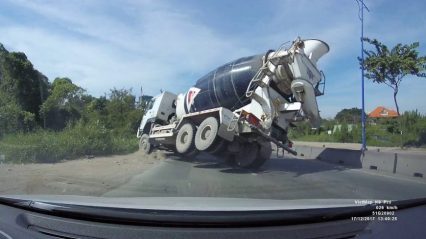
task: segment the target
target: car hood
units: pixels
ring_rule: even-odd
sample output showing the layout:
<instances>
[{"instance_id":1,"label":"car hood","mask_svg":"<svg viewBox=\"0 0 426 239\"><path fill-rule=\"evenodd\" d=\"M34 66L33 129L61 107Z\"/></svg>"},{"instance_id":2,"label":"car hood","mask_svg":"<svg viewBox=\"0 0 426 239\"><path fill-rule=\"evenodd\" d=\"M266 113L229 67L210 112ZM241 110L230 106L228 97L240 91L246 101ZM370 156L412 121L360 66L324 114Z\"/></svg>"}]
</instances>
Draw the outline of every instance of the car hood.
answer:
<instances>
[{"instance_id":1,"label":"car hood","mask_svg":"<svg viewBox=\"0 0 426 239\"><path fill-rule=\"evenodd\" d=\"M324 208L355 207L361 207L372 203L375 200L357 199L308 199L286 200L260 199L238 198L204 197L98 197L86 196L64 195L2 195L2 199L9 199L60 204L64 204L86 206L107 207L137 209L170 210L199 211L254 211L277 210L313 209Z\"/></svg>"}]
</instances>

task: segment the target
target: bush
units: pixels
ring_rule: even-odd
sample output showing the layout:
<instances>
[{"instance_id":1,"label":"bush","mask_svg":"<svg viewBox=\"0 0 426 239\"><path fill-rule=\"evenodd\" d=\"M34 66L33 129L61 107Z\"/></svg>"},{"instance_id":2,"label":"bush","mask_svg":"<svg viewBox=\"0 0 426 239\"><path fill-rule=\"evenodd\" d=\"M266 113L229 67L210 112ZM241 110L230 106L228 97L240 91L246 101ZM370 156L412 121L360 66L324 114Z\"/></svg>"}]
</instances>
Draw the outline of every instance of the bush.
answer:
<instances>
[{"instance_id":1,"label":"bush","mask_svg":"<svg viewBox=\"0 0 426 239\"><path fill-rule=\"evenodd\" d=\"M393 147L426 147L426 116L416 111L404 112L399 118L385 118L372 120L366 127L366 137L368 146ZM307 122L303 122L297 123L298 128L291 128L289 132L289 138L295 140L306 141L329 142L338 142L361 143L361 125L353 125L352 130L348 131L348 124L345 122L338 122L335 120L322 120L320 131L315 131L311 130ZM341 125L341 129L336 131L331 135L327 135L326 130L332 130L337 125Z\"/></svg>"},{"instance_id":2,"label":"bush","mask_svg":"<svg viewBox=\"0 0 426 239\"><path fill-rule=\"evenodd\" d=\"M106 129L102 124L96 123L92 123L84 124L80 122L73 126L69 126L61 132L57 132L42 130L27 134L21 133L5 136L0 142L0 152L5 155L7 162L24 163L34 162L41 163L51 163L66 159L73 159L88 155L102 155L126 153L130 153L136 151L138 147L138 141L134 135L119 135L113 134L112 130Z\"/></svg>"}]
</instances>

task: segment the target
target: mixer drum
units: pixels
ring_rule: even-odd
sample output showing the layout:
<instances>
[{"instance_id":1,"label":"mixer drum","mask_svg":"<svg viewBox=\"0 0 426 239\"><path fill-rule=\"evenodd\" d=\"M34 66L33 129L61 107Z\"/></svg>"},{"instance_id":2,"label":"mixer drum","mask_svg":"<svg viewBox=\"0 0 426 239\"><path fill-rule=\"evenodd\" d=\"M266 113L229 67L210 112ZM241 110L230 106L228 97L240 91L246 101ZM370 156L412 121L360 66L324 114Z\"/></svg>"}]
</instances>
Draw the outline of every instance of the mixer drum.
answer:
<instances>
[{"instance_id":1,"label":"mixer drum","mask_svg":"<svg viewBox=\"0 0 426 239\"><path fill-rule=\"evenodd\" d=\"M185 102L185 110L187 113L200 111L218 107L224 107L233 111L251 102L246 96L246 91L250 82L262 65L262 55L256 55L254 56L244 57L226 64L212 71L197 81L194 87L200 89L193 101L187 99L189 98L191 93L189 91L185 96L186 102L192 102L189 104Z\"/></svg>"}]
</instances>

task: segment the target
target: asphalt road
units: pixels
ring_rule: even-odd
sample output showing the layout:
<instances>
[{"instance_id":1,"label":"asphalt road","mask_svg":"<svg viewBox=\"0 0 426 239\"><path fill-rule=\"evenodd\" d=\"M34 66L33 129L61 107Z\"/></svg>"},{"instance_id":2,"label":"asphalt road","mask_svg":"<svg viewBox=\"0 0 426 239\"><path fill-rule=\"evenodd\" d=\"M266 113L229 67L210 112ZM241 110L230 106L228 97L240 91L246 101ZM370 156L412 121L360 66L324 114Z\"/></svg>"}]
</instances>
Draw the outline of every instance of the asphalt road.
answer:
<instances>
[{"instance_id":1,"label":"asphalt road","mask_svg":"<svg viewBox=\"0 0 426 239\"><path fill-rule=\"evenodd\" d=\"M385 199L390 200L426 197L426 180L403 177L387 174L383 175L373 171L368 171L361 169L351 169L317 160L286 158L272 158L258 171L231 168L222 161L207 155L202 155L192 162L187 162L175 156L170 156L158 165L147 171L133 177L126 183L108 192L103 196L120 197L152 196L205 197L259 198L274 199L320 199L333 198L356 199Z\"/></svg>"}]
</instances>

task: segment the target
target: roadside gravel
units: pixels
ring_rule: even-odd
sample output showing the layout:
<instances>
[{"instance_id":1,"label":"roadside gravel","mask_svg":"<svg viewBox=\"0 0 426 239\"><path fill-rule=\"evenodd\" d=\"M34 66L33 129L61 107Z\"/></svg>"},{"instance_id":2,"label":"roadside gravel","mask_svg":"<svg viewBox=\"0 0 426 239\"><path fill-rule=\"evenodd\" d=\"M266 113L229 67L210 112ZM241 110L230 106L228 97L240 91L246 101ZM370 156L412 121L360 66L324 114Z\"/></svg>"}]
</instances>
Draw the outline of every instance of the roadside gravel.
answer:
<instances>
[{"instance_id":1,"label":"roadside gravel","mask_svg":"<svg viewBox=\"0 0 426 239\"><path fill-rule=\"evenodd\" d=\"M0 164L0 194L63 194L93 196L99 196L127 182L133 176L144 172L166 158L163 152L157 151L149 155L145 155L141 152L125 155L120 155L72 160L51 164Z\"/></svg>"}]
</instances>

